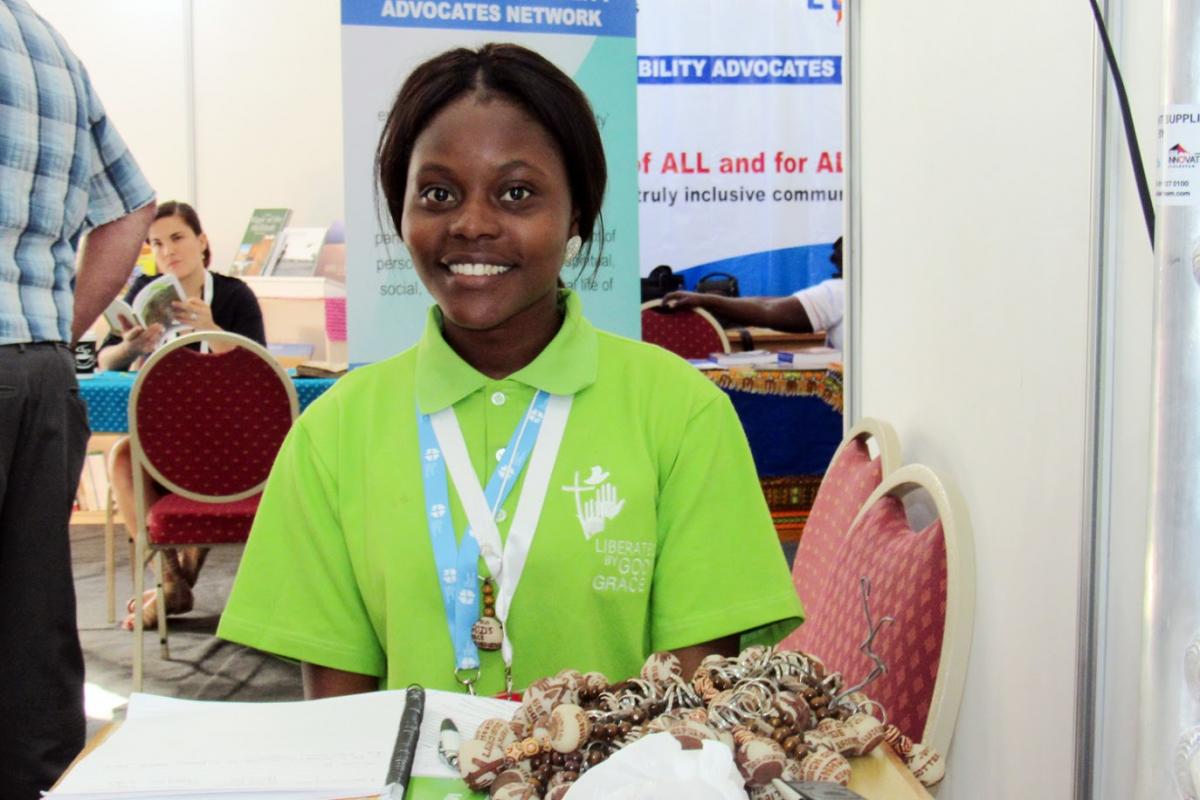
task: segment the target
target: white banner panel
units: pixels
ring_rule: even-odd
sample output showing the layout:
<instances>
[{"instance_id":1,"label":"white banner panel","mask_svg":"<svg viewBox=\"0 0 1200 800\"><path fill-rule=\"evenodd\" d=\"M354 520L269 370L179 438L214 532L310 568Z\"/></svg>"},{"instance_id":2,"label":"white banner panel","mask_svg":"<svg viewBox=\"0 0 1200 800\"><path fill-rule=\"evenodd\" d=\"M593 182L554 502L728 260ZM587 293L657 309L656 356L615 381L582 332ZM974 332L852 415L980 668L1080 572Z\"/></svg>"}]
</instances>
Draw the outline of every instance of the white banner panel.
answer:
<instances>
[{"instance_id":1,"label":"white banner panel","mask_svg":"<svg viewBox=\"0 0 1200 800\"><path fill-rule=\"evenodd\" d=\"M829 247L842 231L843 179L843 44L841 0L640 0L638 20L638 156L642 275L664 263L683 273L689 289L705 274L723 271L737 276L742 295L786 295L830 276Z\"/></svg>"},{"instance_id":2,"label":"white banner panel","mask_svg":"<svg viewBox=\"0 0 1200 800\"><path fill-rule=\"evenodd\" d=\"M451 0L342 0L343 125L345 154L348 326L350 361L379 361L418 341L431 299L418 279L408 252L398 237L374 188L373 157L383 123L402 82L414 66L452 47L474 48L493 41L513 42L538 51L576 81L591 101L608 159L608 187L603 212L604 231L593 239L591 262L563 270L563 280L580 292L588 318L597 326L629 337L639 337L638 232L637 173L629 167L636 158L636 0L488 0L480 3Z\"/></svg>"}]
</instances>

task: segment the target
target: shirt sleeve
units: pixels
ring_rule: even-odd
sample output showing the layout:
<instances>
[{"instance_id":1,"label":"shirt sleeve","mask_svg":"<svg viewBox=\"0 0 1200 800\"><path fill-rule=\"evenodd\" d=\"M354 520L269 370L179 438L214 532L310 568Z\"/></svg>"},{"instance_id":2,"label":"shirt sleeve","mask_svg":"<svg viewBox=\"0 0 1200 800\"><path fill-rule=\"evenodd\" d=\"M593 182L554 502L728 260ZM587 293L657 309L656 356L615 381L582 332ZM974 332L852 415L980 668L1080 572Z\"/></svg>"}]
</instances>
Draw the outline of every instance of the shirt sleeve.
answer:
<instances>
[{"instance_id":1,"label":"shirt sleeve","mask_svg":"<svg viewBox=\"0 0 1200 800\"><path fill-rule=\"evenodd\" d=\"M109 119L99 96L95 91L85 70L83 74L83 84L87 94L88 122L86 144L91 151L92 171L88 187L88 205L85 226L92 228L111 222L150 203L155 197L154 190L143 175L123 139Z\"/></svg>"},{"instance_id":2,"label":"shirt sleeve","mask_svg":"<svg viewBox=\"0 0 1200 800\"><path fill-rule=\"evenodd\" d=\"M343 536L337 507L338 489L335 471L330 468L302 419L290 431L272 469L235 582L216 634L222 638L306 662L360 674L383 676L386 668L386 658L358 587L354 567Z\"/></svg>"},{"instance_id":3,"label":"shirt sleeve","mask_svg":"<svg viewBox=\"0 0 1200 800\"><path fill-rule=\"evenodd\" d=\"M809 288L797 292L793 295L801 302L812 324L814 331L827 331L837 325L844 317L844 285L842 279L831 279Z\"/></svg>"},{"instance_id":4,"label":"shirt sleeve","mask_svg":"<svg viewBox=\"0 0 1200 800\"><path fill-rule=\"evenodd\" d=\"M742 648L753 643L774 644L803 621L803 609L797 596L757 476L749 447L729 399L722 394L709 400L687 421L679 451L662 487L659 502L659 552L656 560L651 603L652 648L656 651L693 645L742 632Z\"/></svg>"}]
</instances>

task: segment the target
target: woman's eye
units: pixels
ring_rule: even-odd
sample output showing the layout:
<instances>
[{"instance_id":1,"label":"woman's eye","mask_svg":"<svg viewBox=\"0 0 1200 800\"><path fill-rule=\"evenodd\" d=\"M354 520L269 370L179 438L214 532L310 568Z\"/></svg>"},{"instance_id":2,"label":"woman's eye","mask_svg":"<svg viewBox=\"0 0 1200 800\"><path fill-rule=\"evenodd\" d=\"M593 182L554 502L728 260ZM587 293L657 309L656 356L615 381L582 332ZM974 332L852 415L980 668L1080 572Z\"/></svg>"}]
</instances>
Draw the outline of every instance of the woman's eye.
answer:
<instances>
[{"instance_id":1,"label":"woman's eye","mask_svg":"<svg viewBox=\"0 0 1200 800\"><path fill-rule=\"evenodd\" d=\"M527 187L519 186L514 186L505 190L502 196L506 201L517 202L527 199L533 194Z\"/></svg>"},{"instance_id":2,"label":"woman's eye","mask_svg":"<svg viewBox=\"0 0 1200 800\"><path fill-rule=\"evenodd\" d=\"M451 201L452 197L450 191L443 187L436 186L425 189L421 194L422 198L437 204L443 204Z\"/></svg>"}]
</instances>

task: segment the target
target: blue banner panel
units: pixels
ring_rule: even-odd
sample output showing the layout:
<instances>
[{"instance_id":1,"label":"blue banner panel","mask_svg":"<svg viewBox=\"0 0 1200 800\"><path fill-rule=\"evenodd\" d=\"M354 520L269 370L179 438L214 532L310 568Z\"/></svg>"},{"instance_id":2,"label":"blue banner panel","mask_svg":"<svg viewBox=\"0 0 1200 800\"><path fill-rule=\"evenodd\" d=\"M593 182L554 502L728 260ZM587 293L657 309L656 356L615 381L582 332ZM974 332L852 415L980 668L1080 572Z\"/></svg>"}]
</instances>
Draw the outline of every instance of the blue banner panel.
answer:
<instances>
[{"instance_id":1,"label":"blue banner panel","mask_svg":"<svg viewBox=\"0 0 1200 800\"><path fill-rule=\"evenodd\" d=\"M607 0L489 0L485 2L457 0L342 0L342 25L442 28L515 32L551 33L603 36L633 37L636 32L636 8L633 3L621 2L611 3Z\"/></svg>"},{"instance_id":2,"label":"blue banner panel","mask_svg":"<svg viewBox=\"0 0 1200 800\"><path fill-rule=\"evenodd\" d=\"M842 57L838 55L638 55L638 84L789 84L794 85L817 84L842 85Z\"/></svg>"}]
</instances>

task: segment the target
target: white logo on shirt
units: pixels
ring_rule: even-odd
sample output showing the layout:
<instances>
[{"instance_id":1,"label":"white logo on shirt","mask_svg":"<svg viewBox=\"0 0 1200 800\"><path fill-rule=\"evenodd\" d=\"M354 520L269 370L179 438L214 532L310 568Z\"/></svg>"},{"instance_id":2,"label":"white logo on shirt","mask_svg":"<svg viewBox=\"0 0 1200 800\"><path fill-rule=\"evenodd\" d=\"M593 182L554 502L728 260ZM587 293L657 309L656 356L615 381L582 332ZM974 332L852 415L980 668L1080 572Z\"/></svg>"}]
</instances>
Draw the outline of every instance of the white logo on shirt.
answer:
<instances>
[{"instance_id":1,"label":"white logo on shirt","mask_svg":"<svg viewBox=\"0 0 1200 800\"><path fill-rule=\"evenodd\" d=\"M563 486L562 490L574 494L578 520L580 522L586 541L604 531L608 521L614 519L621 511L625 503L625 499L619 499L617 488L608 481L609 475L600 465L594 465L589 476L581 482L579 472L575 472L573 485ZM587 500L582 499L585 493L589 495Z\"/></svg>"}]
</instances>

